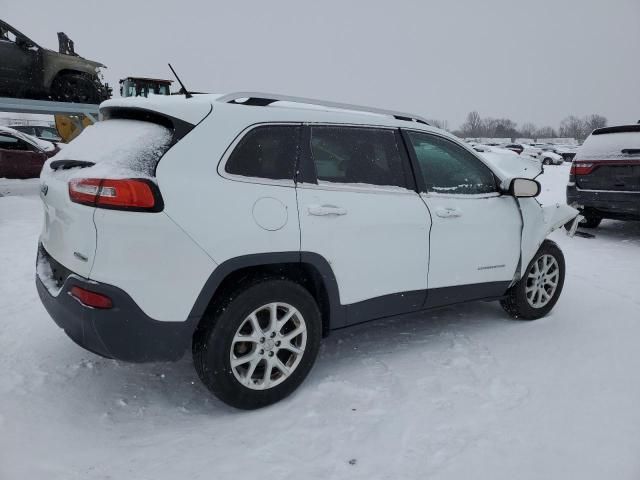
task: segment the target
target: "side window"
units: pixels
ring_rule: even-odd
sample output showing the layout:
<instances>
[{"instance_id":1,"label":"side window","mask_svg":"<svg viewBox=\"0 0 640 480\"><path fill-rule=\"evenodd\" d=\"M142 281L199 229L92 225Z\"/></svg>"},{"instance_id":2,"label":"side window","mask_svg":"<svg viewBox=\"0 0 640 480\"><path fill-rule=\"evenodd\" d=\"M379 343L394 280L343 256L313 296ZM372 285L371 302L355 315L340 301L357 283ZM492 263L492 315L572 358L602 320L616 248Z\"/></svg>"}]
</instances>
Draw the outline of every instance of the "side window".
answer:
<instances>
[{"instance_id":1,"label":"side window","mask_svg":"<svg viewBox=\"0 0 640 480\"><path fill-rule=\"evenodd\" d=\"M231 174L243 176L279 180L284 179L293 181L298 150L300 127L285 125L275 125L271 126L260 126L248 132L237 145L226 163L225 171Z\"/></svg>"},{"instance_id":2,"label":"side window","mask_svg":"<svg viewBox=\"0 0 640 480\"><path fill-rule=\"evenodd\" d=\"M395 130L357 127L315 126L311 128L311 150L316 171L318 181L375 185L407 187L408 183L406 167L407 165L398 134Z\"/></svg>"},{"instance_id":3,"label":"side window","mask_svg":"<svg viewBox=\"0 0 640 480\"><path fill-rule=\"evenodd\" d=\"M11 150L26 151L30 150L28 145L23 141L11 136L5 135L0 135L0 149Z\"/></svg>"},{"instance_id":4,"label":"side window","mask_svg":"<svg viewBox=\"0 0 640 480\"><path fill-rule=\"evenodd\" d=\"M41 129L38 136L45 139L50 139L54 140L59 137L53 133L53 132L47 129Z\"/></svg>"},{"instance_id":5,"label":"side window","mask_svg":"<svg viewBox=\"0 0 640 480\"><path fill-rule=\"evenodd\" d=\"M17 38L15 34L11 31L2 27L0 27L0 40L8 41L12 43L17 43Z\"/></svg>"},{"instance_id":6,"label":"side window","mask_svg":"<svg viewBox=\"0 0 640 480\"><path fill-rule=\"evenodd\" d=\"M491 170L472 154L465 149L451 141L437 136L413 131L409 131L408 135L413 146L421 173L424 179L428 192L454 194L482 194L497 192L496 180Z\"/></svg>"}]
</instances>

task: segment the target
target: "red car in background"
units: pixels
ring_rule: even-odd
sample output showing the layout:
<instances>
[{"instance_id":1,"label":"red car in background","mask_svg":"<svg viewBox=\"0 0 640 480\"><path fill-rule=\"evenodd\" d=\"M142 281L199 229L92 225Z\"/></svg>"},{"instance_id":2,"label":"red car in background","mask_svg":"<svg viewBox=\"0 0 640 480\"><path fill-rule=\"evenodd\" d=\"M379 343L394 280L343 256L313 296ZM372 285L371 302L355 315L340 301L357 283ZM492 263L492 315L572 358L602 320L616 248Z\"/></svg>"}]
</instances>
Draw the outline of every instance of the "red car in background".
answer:
<instances>
[{"instance_id":1,"label":"red car in background","mask_svg":"<svg viewBox=\"0 0 640 480\"><path fill-rule=\"evenodd\" d=\"M7 127L0 127L0 178L22 179L39 177L42 167L46 160L54 155L59 151L59 147L50 142L38 139Z\"/></svg>"}]
</instances>

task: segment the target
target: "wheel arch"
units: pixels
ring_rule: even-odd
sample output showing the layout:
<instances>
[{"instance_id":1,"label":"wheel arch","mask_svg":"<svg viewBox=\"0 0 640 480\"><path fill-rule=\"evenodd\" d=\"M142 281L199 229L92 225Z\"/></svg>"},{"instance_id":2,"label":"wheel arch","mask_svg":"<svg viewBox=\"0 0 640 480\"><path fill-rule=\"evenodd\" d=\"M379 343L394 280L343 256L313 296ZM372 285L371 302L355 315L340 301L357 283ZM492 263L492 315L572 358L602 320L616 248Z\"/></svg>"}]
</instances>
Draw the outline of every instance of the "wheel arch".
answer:
<instances>
[{"instance_id":1,"label":"wheel arch","mask_svg":"<svg viewBox=\"0 0 640 480\"><path fill-rule=\"evenodd\" d=\"M518 202L522 214L523 222L523 226L521 244L521 257L519 275L516 275L515 281L520 279L525 273L527 266L549 234L555 230L562 227L566 223L576 217L579 212L575 209L567 205L562 205L558 204L549 206L541 206L535 199L529 198L520 198Z\"/></svg>"},{"instance_id":2,"label":"wheel arch","mask_svg":"<svg viewBox=\"0 0 640 480\"><path fill-rule=\"evenodd\" d=\"M323 336L328 335L329 331L344 325L346 319L345 310L340 302L338 286L333 270L327 260L319 254L308 252L276 252L272 253L253 254L232 258L218 265L204 285L190 313L190 318L201 318L219 299L223 297L240 283L259 276L285 278L299 283L305 287L315 299L321 312L323 328Z\"/></svg>"},{"instance_id":3,"label":"wheel arch","mask_svg":"<svg viewBox=\"0 0 640 480\"><path fill-rule=\"evenodd\" d=\"M56 78L65 75L81 75L93 79L98 77L95 71L91 71L87 69L64 67L60 67L60 68L46 72L46 76L44 80L44 85L47 91L51 94L51 89Z\"/></svg>"}]
</instances>

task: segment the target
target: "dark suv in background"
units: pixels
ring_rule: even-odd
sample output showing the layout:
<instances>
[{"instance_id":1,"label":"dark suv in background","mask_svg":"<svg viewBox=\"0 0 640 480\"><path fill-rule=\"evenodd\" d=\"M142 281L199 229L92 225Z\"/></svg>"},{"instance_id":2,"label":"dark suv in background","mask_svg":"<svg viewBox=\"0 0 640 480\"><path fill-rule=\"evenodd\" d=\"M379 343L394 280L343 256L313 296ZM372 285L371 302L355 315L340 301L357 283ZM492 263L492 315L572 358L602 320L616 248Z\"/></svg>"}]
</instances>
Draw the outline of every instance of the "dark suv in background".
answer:
<instances>
[{"instance_id":1,"label":"dark suv in background","mask_svg":"<svg viewBox=\"0 0 640 480\"><path fill-rule=\"evenodd\" d=\"M597 227L604 218L623 220L640 220L640 124L601 128L594 130L578 150L571 167L569 182L567 188L567 203L579 209L585 218L581 226L592 228Z\"/></svg>"},{"instance_id":2,"label":"dark suv in background","mask_svg":"<svg viewBox=\"0 0 640 480\"><path fill-rule=\"evenodd\" d=\"M0 20L0 96L35 99L50 98L58 101L97 104L110 97L110 88L101 82L100 68L106 67L102 64L84 58L75 53L73 42L62 32L58 33L59 45L59 53L42 47L8 24Z\"/></svg>"}]
</instances>

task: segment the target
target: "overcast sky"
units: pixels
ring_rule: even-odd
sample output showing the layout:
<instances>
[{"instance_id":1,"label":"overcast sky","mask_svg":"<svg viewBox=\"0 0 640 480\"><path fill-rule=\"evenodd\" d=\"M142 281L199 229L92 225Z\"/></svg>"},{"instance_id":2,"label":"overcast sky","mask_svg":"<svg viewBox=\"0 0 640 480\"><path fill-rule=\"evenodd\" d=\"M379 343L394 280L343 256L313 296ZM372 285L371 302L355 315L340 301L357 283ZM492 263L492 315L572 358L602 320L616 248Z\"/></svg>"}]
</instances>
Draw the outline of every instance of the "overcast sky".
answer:
<instances>
[{"instance_id":1,"label":"overcast sky","mask_svg":"<svg viewBox=\"0 0 640 480\"><path fill-rule=\"evenodd\" d=\"M250 1L80 0L0 0L0 17L43 46L57 49L56 31L64 31L75 41L77 53L108 65L105 78L116 87L118 79L130 75L171 78L166 63L170 60L190 89L211 92L254 90L321 98L413 112L431 118L448 120L450 128L460 126L468 112L475 109L482 115L555 126L568 114L601 113L613 124L640 120L640 0L496 0L432 1L262 0Z\"/></svg>"}]
</instances>

